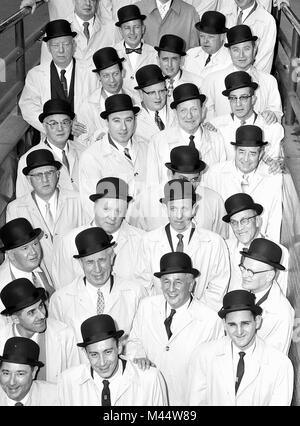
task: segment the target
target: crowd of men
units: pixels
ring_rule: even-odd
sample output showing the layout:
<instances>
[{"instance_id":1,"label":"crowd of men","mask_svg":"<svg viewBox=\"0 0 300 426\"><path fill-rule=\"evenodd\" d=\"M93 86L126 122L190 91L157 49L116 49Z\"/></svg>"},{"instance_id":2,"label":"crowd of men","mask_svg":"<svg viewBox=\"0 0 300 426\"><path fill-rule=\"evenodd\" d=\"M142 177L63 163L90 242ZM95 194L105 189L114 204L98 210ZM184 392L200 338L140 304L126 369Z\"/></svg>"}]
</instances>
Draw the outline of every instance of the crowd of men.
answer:
<instances>
[{"instance_id":1,"label":"crowd of men","mask_svg":"<svg viewBox=\"0 0 300 426\"><path fill-rule=\"evenodd\" d=\"M276 39L276 23L270 12L272 5L279 7L288 0L140 0L48 0L50 19L43 38L40 65L29 70L19 104L24 119L40 133L40 140L19 159L16 186L16 198L7 205L6 224L0 229L1 248L6 260L0 265L0 406L48 405L115 406L291 405L294 384L293 367L288 355L292 337L295 311L286 297L289 252L280 242L282 214L283 141L282 108L277 82L271 73ZM35 10L36 0L23 0L20 7L31 6Z\"/></svg>"}]
</instances>

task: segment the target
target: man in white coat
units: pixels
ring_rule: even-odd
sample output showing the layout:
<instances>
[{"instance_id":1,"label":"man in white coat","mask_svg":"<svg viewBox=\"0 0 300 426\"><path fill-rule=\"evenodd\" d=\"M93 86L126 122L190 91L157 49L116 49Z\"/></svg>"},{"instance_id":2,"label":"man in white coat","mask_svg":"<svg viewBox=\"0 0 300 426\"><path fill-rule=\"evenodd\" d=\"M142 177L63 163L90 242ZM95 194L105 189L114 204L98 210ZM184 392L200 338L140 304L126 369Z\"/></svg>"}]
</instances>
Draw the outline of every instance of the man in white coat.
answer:
<instances>
[{"instance_id":1,"label":"man in white coat","mask_svg":"<svg viewBox=\"0 0 300 426\"><path fill-rule=\"evenodd\" d=\"M293 330L295 312L285 295L284 295L277 282L277 270L285 270L284 266L279 263L282 256L282 251L280 247L272 241L262 238L255 238L250 245L249 249L245 249L240 252L242 256L240 267L242 275L242 285L244 289L250 291L256 295L256 303L263 308L262 324L257 334L270 345L284 353L288 354L289 349L291 342Z\"/></svg>"},{"instance_id":2,"label":"man in white coat","mask_svg":"<svg viewBox=\"0 0 300 426\"><path fill-rule=\"evenodd\" d=\"M185 386L186 372L190 359L190 355L198 344L222 337L222 325L215 312L200 301L196 300L192 297L192 291L195 284L195 278L199 275L199 271L192 266L191 258L185 253L172 253L164 254L160 261L160 272L155 272L155 276L160 279L163 294L145 298L141 302L134 320L133 327L126 348L126 354L132 358L147 358L146 363L150 361L162 372L167 384L170 405L185 405L185 396L187 390Z\"/></svg>"},{"instance_id":3,"label":"man in white coat","mask_svg":"<svg viewBox=\"0 0 300 426\"><path fill-rule=\"evenodd\" d=\"M226 292L230 276L230 269L228 251L224 240L217 234L194 225L193 220L197 207L198 196L192 184L185 179L174 179L166 184L164 188L164 197L159 200L164 204L168 214L169 223L145 234L142 239L136 271L136 276L144 285L150 295L161 294L161 282L153 277L154 272L158 269L161 257L166 253L179 251L188 254L191 258L195 267L199 269L201 273L197 280L193 293L195 298L202 301L217 311L221 305L223 297Z\"/></svg>"},{"instance_id":4,"label":"man in white coat","mask_svg":"<svg viewBox=\"0 0 300 426\"><path fill-rule=\"evenodd\" d=\"M224 200L237 193L244 192L248 194L258 203L264 206L264 210L262 214L262 225L261 232L269 238L277 242L280 242L280 233L282 217L282 173L270 174L267 165L261 161L264 154L264 146L268 143L263 140L262 130L258 127L253 125L243 125L236 130L236 142L231 142L235 147L235 160L227 161L212 166L203 177L203 184L219 193Z\"/></svg>"},{"instance_id":5,"label":"man in white coat","mask_svg":"<svg viewBox=\"0 0 300 426\"><path fill-rule=\"evenodd\" d=\"M37 371L45 365L39 359L40 348L37 343L29 339L22 337L12 337L5 342L3 353L0 357L0 406L54 406L58 405L58 398L56 385L35 379Z\"/></svg>"},{"instance_id":6,"label":"man in white coat","mask_svg":"<svg viewBox=\"0 0 300 426\"><path fill-rule=\"evenodd\" d=\"M122 351L122 346L119 341L123 334L123 330L117 330L113 319L110 315L100 314L86 319L81 326L81 333L83 341L77 345L85 350L85 354L89 361L88 365L84 364L70 369L61 375L58 387L60 405L67 406L102 406L106 407L113 406L163 406L168 405L167 393L164 381L160 373L156 368L152 367L143 371L132 362L120 356Z\"/></svg>"},{"instance_id":7,"label":"man in white coat","mask_svg":"<svg viewBox=\"0 0 300 426\"><path fill-rule=\"evenodd\" d=\"M13 321L0 329L0 349L8 338L15 336L25 337L37 342L40 348L40 358L46 367L39 370L38 377L41 380L46 380L50 382L56 383L59 376L62 371L74 365L79 365L79 352L76 346L75 336L72 329L65 324L48 316L47 308L45 304L46 296L44 289L35 287L27 278L19 278L6 285L2 290L0 294L1 300L5 308L0 314L7 316Z\"/></svg>"},{"instance_id":8,"label":"man in white coat","mask_svg":"<svg viewBox=\"0 0 300 426\"><path fill-rule=\"evenodd\" d=\"M293 367L288 357L271 346L259 337L259 331L262 321L262 308L255 303L255 295L244 290L236 290L225 294L222 308L219 312L219 316L223 319L224 326L227 336L222 339L200 345L194 352L189 367L187 384L186 389L188 393L188 405L205 406L288 406L291 402L293 391Z\"/></svg>"}]
</instances>

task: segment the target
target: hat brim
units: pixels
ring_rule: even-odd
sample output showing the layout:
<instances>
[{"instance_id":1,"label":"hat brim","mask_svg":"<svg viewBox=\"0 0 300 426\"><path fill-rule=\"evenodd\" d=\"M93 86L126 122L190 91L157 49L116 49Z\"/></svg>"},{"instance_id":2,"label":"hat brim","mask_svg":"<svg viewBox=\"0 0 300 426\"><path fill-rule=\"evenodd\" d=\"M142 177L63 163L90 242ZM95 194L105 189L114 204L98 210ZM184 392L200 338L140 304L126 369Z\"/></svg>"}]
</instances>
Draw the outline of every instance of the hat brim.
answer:
<instances>
[{"instance_id":1,"label":"hat brim","mask_svg":"<svg viewBox=\"0 0 300 426\"><path fill-rule=\"evenodd\" d=\"M162 79L156 79L151 81L151 80L146 83L142 85L135 86L134 89L136 90L140 90L146 87L163 82L167 79L169 78L167 76L163 76Z\"/></svg>"},{"instance_id":2,"label":"hat brim","mask_svg":"<svg viewBox=\"0 0 300 426\"><path fill-rule=\"evenodd\" d=\"M245 143L235 142L231 142L230 141L231 145L237 146L250 147L260 147L264 146L268 144L268 142L256 141L247 141L248 145L243 144Z\"/></svg>"},{"instance_id":3,"label":"hat brim","mask_svg":"<svg viewBox=\"0 0 300 426\"><path fill-rule=\"evenodd\" d=\"M136 106L135 106L132 108L128 109L128 107L120 108L116 109L118 110L110 111L106 111L106 110L101 112L100 114L101 118L106 119L111 114L116 112L127 111L133 111L134 114L137 114L140 110L140 108Z\"/></svg>"},{"instance_id":4,"label":"hat brim","mask_svg":"<svg viewBox=\"0 0 300 426\"><path fill-rule=\"evenodd\" d=\"M98 199L105 198L109 198L105 196L108 194L104 193L100 193L102 194L93 194L89 196L89 199L93 202L97 201ZM132 196L127 196L126 199L122 198L115 198L118 199L124 199L124 201L131 202L129 201L133 200L133 197Z\"/></svg>"},{"instance_id":5,"label":"hat brim","mask_svg":"<svg viewBox=\"0 0 300 426\"><path fill-rule=\"evenodd\" d=\"M61 33L50 36L46 36L41 39L45 42L46 42L54 38L56 38L66 36L72 36L73 38L77 36L77 32L73 31L70 33Z\"/></svg>"},{"instance_id":6,"label":"hat brim","mask_svg":"<svg viewBox=\"0 0 300 426\"><path fill-rule=\"evenodd\" d=\"M91 71L96 73L108 68L112 66L123 62L124 60L125 62L125 58L123 57L117 60L112 62L107 66L99 68L96 68Z\"/></svg>"},{"instance_id":7,"label":"hat brim","mask_svg":"<svg viewBox=\"0 0 300 426\"><path fill-rule=\"evenodd\" d=\"M257 41L258 37L257 36L253 36L250 38L242 39L234 42L228 43L224 43L224 46L228 48L228 47L238 44L249 41Z\"/></svg>"},{"instance_id":8,"label":"hat brim","mask_svg":"<svg viewBox=\"0 0 300 426\"><path fill-rule=\"evenodd\" d=\"M176 199L172 199L163 197L159 199L160 203L165 204L168 202L178 200ZM200 196L199 194L195 194L195 197L191 198L190 199L195 202L198 202L200 200ZM180 198L177 199L188 199L184 197Z\"/></svg>"},{"instance_id":9,"label":"hat brim","mask_svg":"<svg viewBox=\"0 0 300 426\"><path fill-rule=\"evenodd\" d=\"M20 247L23 245L27 244L32 241L36 238L40 236L42 237L43 236L43 232L41 228L35 228L34 230L33 228L32 234L29 238L29 239L24 242L12 245L13 246L4 246L0 247L0 252L3 252Z\"/></svg>"},{"instance_id":10,"label":"hat brim","mask_svg":"<svg viewBox=\"0 0 300 426\"><path fill-rule=\"evenodd\" d=\"M196 96L189 96L185 98L180 99L176 101L171 102L170 107L172 108L170 109L175 109L177 106L178 105L183 102L195 99L199 99L202 105L205 102L206 98L206 96L202 94L200 94Z\"/></svg>"},{"instance_id":11,"label":"hat brim","mask_svg":"<svg viewBox=\"0 0 300 426\"><path fill-rule=\"evenodd\" d=\"M87 249L87 251L86 252L81 254L73 255L73 258L78 259L86 257L91 255L105 250L115 245L116 244L113 240L112 242L103 247L95 247L91 249Z\"/></svg>"},{"instance_id":12,"label":"hat brim","mask_svg":"<svg viewBox=\"0 0 300 426\"><path fill-rule=\"evenodd\" d=\"M190 270L189 271L183 270L182 269L178 267L173 267L175 268L170 268L169 270L161 272L156 272L155 271L154 276L159 278L163 276L163 275L177 273L191 273L195 278L199 276L200 274L199 270L193 268Z\"/></svg>"},{"instance_id":13,"label":"hat brim","mask_svg":"<svg viewBox=\"0 0 300 426\"><path fill-rule=\"evenodd\" d=\"M190 174L197 173L203 171L206 167L206 163L200 160L199 162L199 166L195 169L190 171L184 171L180 170L177 168L170 162L165 163L165 165L168 169L173 171L176 172L186 174Z\"/></svg>"},{"instance_id":14,"label":"hat brim","mask_svg":"<svg viewBox=\"0 0 300 426\"><path fill-rule=\"evenodd\" d=\"M282 265L279 263L277 263L273 262L266 258L265 257L253 254L249 254L249 253L243 250L239 252L242 256L250 258L267 264L274 267L275 268L281 270L286 270L286 268Z\"/></svg>"},{"instance_id":15,"label":"hat brim","mask_svg":"<svg viewBox=\"0 0 300 426\"><path fill-rule=\"evenodd\" d=\"M53 166L57 168L58 171L62 166L62 164L61 163L57 161L54 161L50 163L48 162L43 163L30 167L28 166L23 168L22 171L22 173L26 176L28 175L30 171L35 169L36 168L46 166Z\"/></svg>"},{"instance_id":16,"label":"hat brim","mask_svg":"<svg viewBox=\"0 0 300 426\"><path fill-rule=\"evenodd\" d=\"M44 119L49 116L51 115L62 114L69 116L71 120L73 120L75 116L75 113L70 111L60 110L54 110L48 113L41 113L38 118L41 123L43 123Z\"/></svg>"},{"instance_id":17,"label":"hat brim","mask_svg":"<svg viewBox=\"0 0 300 426\"><path fill-rule=\"evenodd\" d=\"M0 361L2 362L15 363L13 364L29 365L35 367L43 367L44 365L44 363L40 361L31 360L29 359L25 361L26 360L17 359L13 359L2 356L0 356Z\"/></svg>"},{"instance_id":18,"label":"hat brim","mask_svg":"<svg viewBox=\"0 0 300 426\"><path fill-rule=\"evenodd\" d=\"M238 208L229 213L224 216L223 216L222 220L227 223L231 222L230 221L230 218L235 214L245 210L250 210L248 209L254 210L258 213L256 214L260 216L263 211L263 206L259 204L255 203L251 206L244 206L240 208Z\"/></svg>"},{"instance_id":19,"label":"hat brim","mask_svg":"<svg viewBox=\"0 0 300 426\"><path fill-rule=\"evenodd\" d=\"M154 46L154 48L157 52L162 51L170 52L172 53L179 54L181 56L186 56L186 52L184 51L178 51L174 49L170 48L161 48L158 46Z\"/></svg>"},{"instance_id":20,"label":"hat brim","mask_svg":"<svg viewBox=\"0 0 300 426\"><path fill-rule=\"evenodd\" d=\"M116 22L114 26L121 27L122 24L130 21L136 20L140 20L144 21L146 19L146 15L141 14L140 16L130 17L127 18L121 21Z\"/></svg>"},{"instance_id":21,"label":"hat brim","mask_svg":"<svg viewBox=\"0 0 300 426\"><path fill-rule=\"evenodd\" d=\"M262 309L260 306L256 306L256 305L253 307L242 305L236 305L233 307L228 309L220 308L222 309L218 311L218 316L223 319L224 319L227 314L231 312L242 311L247 310L252 312L257 315L261 315L263 310Z\"/></svg>"},{"instance_id":22,"label":"hat brim","mask_svg":"<svg viewBox=\"0 0 300 426\"><path fill-rule=\"evenodd\" d=\"M47 298L47 294L44 288L40 287L36 289L37 293L36 297L29 298L22 301L20 304L10 308L9 307L0 312L1 315L8 316L12 315L12 314L30 306L34 304L40 300L45 301Z\"/></svg>"},{"instance_id":23,"label":"hat brim","mask_svg":"<svg viewBox=\"0 0 300 426\"><path fill-rule=\"evenodd\" d=\"M222 92L223 95L227 97L228 97L230 93L234 90L246 87L250 87L254 89L255 91L258 87L258 84L254 82L253 82L249 84L243 84L237 85L231 88L227 89L223 91Z\"/></svg>"},{"instance_id":24,"label":"hat brim","mask_svg":"<svg viewBox=\"0 0 300 426\"><path fill-rule=\"evenodd\" d=\"M199 31L201 31L208 34L223 34L227 32L228 30L228 28L224 27L220 29L217 32L216 29L213 27L208 27L202 26L201 22L199 22L195 24L195 28Z\"/></svg>"},{"instance_id":25,"label":"hat brim","mask_svg":"<svg viewBox=\"0 0 300 426\"><path fill-rule=\"evenodd\" d=\"M101 334L103 335L99 334L98 336L92 336L87 340L83 342L77 343L77 346L80 347L85 347L89 345L94 343L112 338L114 338L119 339L124 333L123 329L110 334L109 333Z\"/></svg>"}]
</instances>

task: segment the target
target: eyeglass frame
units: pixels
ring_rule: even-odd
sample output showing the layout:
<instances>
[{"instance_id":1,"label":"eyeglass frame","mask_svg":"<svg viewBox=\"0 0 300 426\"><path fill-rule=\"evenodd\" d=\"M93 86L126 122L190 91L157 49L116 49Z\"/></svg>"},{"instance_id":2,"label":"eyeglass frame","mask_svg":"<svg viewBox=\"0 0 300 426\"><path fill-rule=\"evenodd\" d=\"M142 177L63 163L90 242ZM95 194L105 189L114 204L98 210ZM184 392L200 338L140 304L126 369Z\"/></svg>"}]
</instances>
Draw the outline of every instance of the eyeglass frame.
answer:
<instances>
[{"instance_id":1,"label":"eyeglass frame","mask_svg":"<svg viewBox=\"0 0 300 426\"><path fill-rule=\"evenodd\" d=\"M239 221L231 220L229 221L230 225L234 228L238 227L239 223L241 226L245 226L249 224L250 223L250 219L254 218L255 217L260 216L257 214L255 215L247 218L243 218ZM231 223L234 221L236 224ZM244 221L244 223L241 222Z\"/></svg>"},{"instance_id":2,"label":"eyeglass frame","mask_svg":"<svg viewBox=\"0 0 300 426\"><path fill-rule=\"evenodd\" d=\"M253 278L254 276L254 275L265 272L269 272L273 270L268 269L268 270L257 271L257 272L250 270L252 269L245 268L243 264L241 263L238 265L241 271L241 273L246 272L247 272L250 278Z\"/></svg>"},{"instance_id":3,"label":"eyeglass frame","mask_svg":"<svg viewBox=\"0 0 300 426\"><path fill-rule=\"evenodd\" d=\"M54 120L52 121L54 122L50 122L44 121L45 125L46 123L51 129L52 130L57 129L59 125L60 125L65 128L66 128L72 125L72 120L70 119L64 119L63 121L59 122L58 122Z\"/></svg>"},{"instance_id":4,"label":"eyeglass frame","mask_svg":"<svg viewBox=\"0 0 300 426\"><path fill-rule=\"evenodd\" d=\"M48 180L54 177L55 173L59 173L59 170L48 170L50 171L41 172L34 174L28 174L28 176L32 177L39 181L42 181L43 177L45 176L47 180Z\"/></svg>"},{"instance_id":5,"label":"eyeglass frame","mask_svg":"<svg viewBox=\"0 0 300 426\"><path fill-rule=\"evenodd\" d=\"M151 98L154 98L157 93L158 93L160 97L162 93L163 93L167 94L168 90L167 88L163 89L154 91L146 92L145 90L141 89L142 92L146 94Z\"/></svg>"},{"instance_id":6,"label":"eyeglass frame","mask_svg":"<svg viewBox=\"0 0 300 426\"><path fill-rule=\"evenodd\" d=\"M236 96L230 96L229 94L228 98L229 102L237 103L239 101L242 103L246 103L248 99L252 97L254 95L248 94L250 95L242 95L238 97Z\"/></svg>"}]
</instances>

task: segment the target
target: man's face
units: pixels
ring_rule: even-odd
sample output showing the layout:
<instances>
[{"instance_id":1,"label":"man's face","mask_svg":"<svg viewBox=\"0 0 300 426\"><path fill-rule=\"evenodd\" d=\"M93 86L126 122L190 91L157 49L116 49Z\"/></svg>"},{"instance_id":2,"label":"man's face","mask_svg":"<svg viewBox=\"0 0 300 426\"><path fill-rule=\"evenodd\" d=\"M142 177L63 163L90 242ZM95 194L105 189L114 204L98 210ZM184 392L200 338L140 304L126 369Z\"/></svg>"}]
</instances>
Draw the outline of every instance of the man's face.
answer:
<instances>
[{"instance_id":1,"label":"man's face","mask_svg":"<svg viewBox=\"0 0 300 426\"><path fill-rule=\"evenodd\" d=\"M200 44L202 48L207 54L211 54L211 55L215 53L222 47L224 40L224 34L210 34L202 32L200 32Z\"/></svg>"},{"instance_id":2,"label":"man's face","mask_svg":"<svg viewBox=\"0 0 300 426\"><path fill-rule=\"evenodd\" d=\"M232 113L240 120L249 118L253 113L254 105L257 98L252 94L253 92L250 87L245 87L231 91L228 98L230 105Z\"/></svg>"},{"instance_id":3,"label":"man's face","mask_svg":"<svg viewBox=\"0 0 300 426\"><path fill-rule=\"evenodd\" d=\"M234 233L239 242L245 245L249 245L257 234L259 229L260 223L260 218L255 211L251 209L247 209L237 213L231 216L230 221L231 226ZM248 218L252 218L249 221ZM243 222L247 222L248 220L248 224Z\"/></svg>"},{"instance_id":4,"label":"man's face","mask_svg":"<svg viewBox=\"0 0 300 426\"><path fill-rule=\"evenodd\" d=\"M135 130L135 124L136 122L134 112L129 110L130 111L122 111L113 113L108 116L108 127L109 133L113 140L121 144L126 146L131 137L132 137Z\"/></svg>"},{"instance_id":5,"label":"man's face","mask_svg":"<svg viewBox=\"0 0 300 426\"><path fill-rule=\"evenodd\" d=\"M255 339L256 331L260 326L261 320L261 316L254 317L253 312L244 310L246 311L240 311L232 312L228 313L223 321L225 329L227 334L235 345L237 347L242 350L248 349L253 343Z\"/></svg>"},{"instance_id":6,"label":"man's face","mask_svg":"<svg viewBox=\"0 0 300 426\"><path fill-rule=\"evenodd\" d=\"M98 4L98 0L75 0L75 12L83 21L87 21L93 18L95 15L97 8Z\"/></svg>"},{"instance_id":7,"label":"man's face","mask_svg":"<svg viewBox=\"0 0 300 426\"><path fill-rule=\"evenodd\" d=\"M19 311L13 314L12 317L13 321L17 326L19 333L24 337L30 338L33 334L38 333L45 332L47 324L46 321L46 316L47 314L44 302L40 299L39 301L30 306Z\"/></svg>"},{"instance_id":8,"label":"man's face","mask_svg":"<svg viewBox=\"0 0 300 426\"><path fill-rule=\"evenodd\" d=\"M72 125L72 121L68 115L64 114L54 114L46 117L43 122L43 126L45 130L46 136L49 142L62 150L65 146L70 134Z\"/></svg>"},{"instance_id":9,"label":"man's face","mask_svg":"<svg viewBox=\"0 0 300 426\"><path fill-rule=\"evenodd\" d=\"M86 347L86 351L90 364L93 369L100 377L104 379L108 379L112 377L115 373L117 371L119 358L118 357L121 353L122 349L121 345L117 343L116 339L111 338L102 341L91 344Z\"/></svg>"},{"instance_id":10,"label":"man's face","mask_svg":"<svg viewBox=\"0 0 300 426\"><path fill-rule=\"evenodd\" d=\"M179 71L182 64L182 59L181 55L172 52L164 51L160 51L158 55L158 62L161 69L164 75L170 77L175 77Z\"/></svg>"},{"instance_id":11,"label":"man's face","mask_svg":"<svg viewBox=\"0 0 300 426\"><path fill-rule=\"evenodd\" d=\"M183 179L187 180L192 183L192 184L195 190L197 188L200 182L201 176L200 177L200 172L194 173L190 173L174 172L172 178L173 179Z\"/></svg>"},{"instance_id":12,"label":"man's face","mask_svg":"<svg viewBox=\"0 0 300 426\"><path fill-rule=\"evenodd\" d=\"M244 257L242 261L243 269L241 270L242 274L242 285L243 289L256 293L262 291L267 288L268 288L274 277L274 269L269 265L260 261L246 257ZM252 278L250 273L246 270L248 269L254 272L265 271L254 275Z\"/></svg>"},{"instance_id":13,"label":"man's face","mask_svg":"<svg viewBox=\"0 0 300 426\"><path fill-rule=\"evenodd\" d=\"M38 238L35 238L34 240L28 243L14 249L8 251L8 259L12 262L14 266L22 271L28 272L32 272L36 268L38 267L41 261L42 257L42 249Z\"/></svg>"},{"instance_id":14,"label":"man's face","mask_svg":"<svg viewBox=\"0 0 300 426\"><path fill-rule=\"evenodd\" d=\"M141 20L137 19L138 20L134 20L126 22L121 25L120 30L122 36L125 42L129 47L134 48L138 47L140 44L146 28L145 27Z\"/></svg>"},{"instance_id":15,"label":"man's face","mask_svg":"<svg viewBox=\"0 0 300 426\"><path fill-rule=\"evenodd\" d=\"M124 75L123 71L120 70L119 64L115 64L103 70L99 71L98 75L103 87L107 92L111 94L115 94L119 93L122 88L123 84L123 79Z\"/></svg>"},{"instance_id":16,"label":"man's face","mask_svg":"<svg viewBox=\"0 0 300 426\"><path fill-rule=\"evenodd\" d=\"M47 43L48 49L51 55L54 62L59 68L63 69L67 67L70 63L74 55L76 44L72 36L60 36L62 37L51 38Z\"/></svg>"},{"instance_id":17,"label":"man's face","mask_svg":"<svg viewBox=\"0 0 300 426\"><path fill-rule=\"evenodd\" d=\"M165 106L167 97L167 92L165 82L161 82L146 87L141 90L140 91L141 95L141 99L145 105L147 109L151 110L152 111L158 111L160 110Z\"/></svg>"},{"instance_id":18,"label":"man's face","mask_svg":"<svg viewBox=\"0 0 300 426\"><path fill-rule=\"evenodd\" d=\"M102 286L106 283L109 278L111 274L111 270L114 254L112 248L107 248L107 249L97 253L86 256L80 259L83 270L86 278L89 283L96 287Z\"/></svg>"},{"instance_id":19,"label":"man's face","mask_svg":"<svg viewBox=\"0 0 300 426\"><path fill-rule=\"evenodd\" d=\"M41 198L47 200L53 195L56 189L59 177L59 171L53 166L41 166L43 167L38 167L31 170L28 178L36 194Z\"/></svg>"},{"instance_id":20,"label":"man's face","mask_svg":"<svg viewBox=\"0 0 300 426\"><path fill-rule=\"evenodd\" d=\"M263 154L263 149L259 147L241 147L237 146L236 148L235 159L235 164L238 169L243 173L249 173L256 169Z\"/></svg>"},{"instance_id":21,"label":"man's face","mask_svg":"<svg viewBox=\"0 0 300 426\"><path fill-rule=\"evenodd\" d=\"M166 274L161 277L161 286L163 294L166 300L173 309L177 309L189 300L191 292L193 288L194 282L194 278L192 274L180 273L174 273L172 274Z\"/></svg>"},{"instance_id":22,"label":"man's face","mask_svg":"<svg viewBox=\"0 0 300 426\"><path fill-rule=\"evenodd\" d=\"M167 202L167 209L170 225L171 223L172 228L179 232L185 231L190 225L193 218L195 214L196 205L192 206L192 199L180 199L176 200Z\"/></svg>"},{"instance_id":23,"label":"man's face","mask_svg":"<svg viewBox=\"0 0 300 426\"><path fill-rule=\"evenodd\" d=\"M236 3L239 8L243 10L249 7L254 4L254 0L235 0Z\"/></svg>"},{"instance_id":24,"label":"man's face","mask_svg":"<svg viewBox=\"0 0 300 426\"><path fill-rule=\"evenodd\" d=\"M25 397L29 391L31 387L32 382L35 376L37 369L25 364L19 364L8 362L3 361L0 370L0 384L3 390L11 400L17 401L21 401Z\"/></svg>"},{"instance_id":25,"label":"man's face","mask_svg":"<svg viewBox=\"0 0 300 426\"><path fill-rule=\"evenodd\" d=\"M190 134L195 133L201 123L202 119L202 110L201 103L199 99L195 99L182 102L176 107L176 112L179 125L183 130Z\"/></svg>"},{"instance_id":26,"label":"man's face","mask_svg":"<svg viewBox=\"0 0 300 426\"><path fill-rule=\"evenodd\" d=\"M251 41L247 41L245 42L239 43L232 46L229 49L233 65L237 67L240 70L246 70L253 64L256 52L256 48L255 47Z\"/></svg>"},{"instance_id":27,"label":"man's face","mask_svg":"<svg viewBox=\"0 0 300 426\"><path fill-rule=\"evenodd\" d=\"M111 198L102 198L97 200L94 204L95 221L98 226L105 230L106 233L111 234L117 231L120 227L123 220L126 215L127 211L127 201L119 199Z\"/></svg>"}]
</instances>

